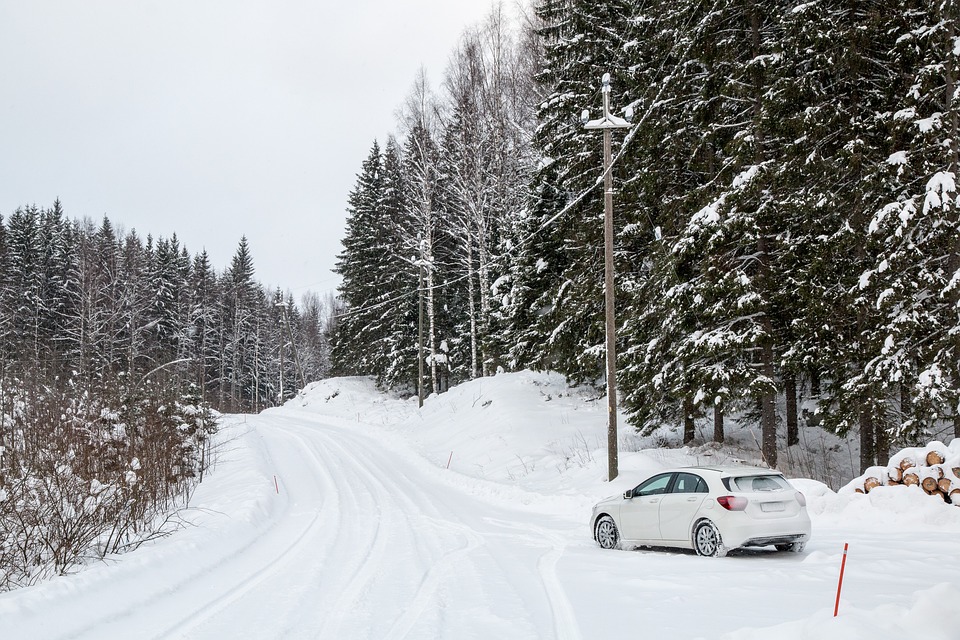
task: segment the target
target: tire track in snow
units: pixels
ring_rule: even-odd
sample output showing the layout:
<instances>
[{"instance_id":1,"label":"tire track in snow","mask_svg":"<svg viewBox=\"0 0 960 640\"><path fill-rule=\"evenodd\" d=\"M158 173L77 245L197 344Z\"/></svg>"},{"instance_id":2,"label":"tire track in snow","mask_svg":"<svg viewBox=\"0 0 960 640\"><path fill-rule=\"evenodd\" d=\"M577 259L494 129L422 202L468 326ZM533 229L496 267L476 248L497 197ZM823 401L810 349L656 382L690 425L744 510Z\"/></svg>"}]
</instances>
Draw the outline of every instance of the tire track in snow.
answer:
<instances>
[{"instance_id":1,"label":"tire track in snow","mask_svg":"<svg viewBox=\"0 0 960 640\"><path fill-rule=\"evenodd\" d=\"M350 459L363 484L368 487L371 495L389 497L379 502L378 507L382 515L384 506L390 505L387 511L393 518L391 533L405 533L403 541L408 548L417 548L420 560L414 568L423 572L415 591L383 637L394 640L407 636L437 597L437 592L456 561L485 545L484 539L466 525L458 525L445 519L431 500L415 501L412 496L424 495L421 488L399 467L391 470L399 473L390 487L372 470L385 468L384 461L378 451L370 450L367 440L350 431L333 429L324 433L327 446L338 450ZM335 610L346 611L371 581L371 572L378 568L379 557L364 561L364 570L355 579L354 588L339 599ZM466 540L452 551L441 541L441 534ZM334 624L334 630L338 630L344 621L340 615ZM329 632L327 623L319 637L326 637ZM401 541L394 538L391 542L392 546L399 546ZM404 527L397 526L397 520L402 520Z\"/></svg>"},{"instance_id":2,"label":"tire track in snow","mask_svg":"<svg viewBox=\"0 0 960 640\"><path fill-rule=\"evenodd\" d=\"M182 637L201 626L265 582L286 569L286 561L303 550L309 536L317 531L322 517L333 513L338 519L341 513L338 492L330 491L332 506L324 505L323 509L318 509L305 528L280 553L273 556L250 575L237 585L211 599L207 599L190 614L154 637L159 638ZM333 486L334 480L302 436L283 429L277 429L303 446L299 449L308 454L313 463L312 467L320 472L320 476L327 487ZM258 536L239 553L230 556L228 560L245 556L249 548L262 541L263 536ZM279 519L272 528L275 529L281 526Z\"/></svg>"},{"instance_id":3,"label":"tire track in snow","mask_svg":"<svg viewBox=\"0 0 960 640\"><path fill-rule=\"evenodd\" d=\"M384 636L370 636L396 639L406 637L438 598L438 591L457 560L469 555L484 545L484 539L467 526L450 522L431 499L414 500L412 496L430 496L423 492L423 487L409 477L402 467L393 466L379 450L371 449L369 439L349 429L335 428L331 426L323 435L327 447L338 450L351 459L353 467L350 471L359 477L359 482L368 488L370 494L381 498L378 508L382 516L385 507L392 520L389 532L395 536L400 533L403 537L390 539L392 546L416 549L418 561L413 564L412 571L421 572L421 579ZM364 569L352 584L352 589L338 600L335 611L347 611L370 584L372 571L378 568L379 557L364 561ZM341 628L347 616L339 614L334 621L326 623L319 637L328 637L331 627L335 630ZM388 485L382 472L387 469L395 473ZM455 549L449 549L448 537L461 541Z\"/></svg>"},{"instance_id":4,"label":"tire track in snow","mask_svg":"<svg viewBox=\"0 0 960 640\"><path fill-rule=\"evenodd\" d=\"M532 535L528 527L522 527L516 523L487 518L483 520L512 533L478 532L456 516L456 509L447 504L440 504L438 495L414 503L411 496L424 494L421 487L399 467L390 470L401 473L393 485L407 484L406 490L400 492L397 498L406 506L400 510L409 526L413 524L409 514L420 512L425 514L433 527L468 537L467 546L451 551L446 551L440 559L432 558L430 567L405 611L394 623L386 636L392 640L405 637L424 613L454 560L466 557L487 545L485 537L492 536L513 540L522 539L534 548L542 548L544 538L551 543L551 549L537 560L537 573L552 614L554 636L559 640L580 640L581 636L575 614L556 571L556 565L566 549L566 544L560 536L540 528ZM368 447L367 438L351 430L336 428L338 439L331 439L330 444L340 449L362 469L365 481L376 486L376 495L386 495L385 484L370 470L387 468L383 454ZM419 530L422 534L424 527L415 528L408 526L407 531ZM451 515L461 522L456 523L449 521ZM348 449L342 440L349 440L351 445Z\"/></svg>"},{"instance_id":5,"label":"tire track in snow","mask_svg":"<svg viewBox=\"0 0 960 640\"><path fill-rule=\"evenodd\" d=\"M303 547L305 539L318 528L320 510L297 531L292 539L284 531L291 504L286 500L280 505L281 513L273 514L265 524L248 535L239 545L222 555L202 556L195 570L176 576L170 581L161 581L154 585L142 582L137 585L147 588L129 590L130 599L124 601L122 610L115 608L97 618L86 621L60 637L73 639L113 637L132 634L137 637L164 638L194 628L280 570L283 561ZM270 549L269 558L251 570L246 560L254 553ZM225 583L224 574L231 579L242 570L240 582L225 593L220 586ZM267 542L279 539L283 540L284 547L278 552L273 552ZM211 598L203 586L215 586ZM332 511L337 515L341 509L334 503ZM189 602L187 615L183 613L185 600ZM273 462L272 452L267 448L267 458ZM184 594L197 594L185 599Z\"/></svg>"},{"instance_id":6,"label":"tire track in snow","mask_svg":"<svg viewBox=\"0 0 960 640\"><path fill-rule=\"evenodd\" d=\"M389 509L386 513L382 507L384 501L375 503L379 516L376 520L376 528L373 533L373 540L364 553L354 555L360 561L351 565L348 572L353 574L331 608L331 615L324 620L316 637L341 638L341 627L353 613L352 609L376 576L387 554L388 536L383 531L395 529L393 525L394 516ZM367 488L366 497L370 498L380 495L385 487L374 475L366 471L362 465L357 463L356 455L328 436L324 444L331 448L335 448L346 459L352 463L350 470L351 474L358 476L361 483ZM343 503L357 505L359 493L354 487L354 483L341 481L339 488L349 491L353 499ZM356 539L348 533L353 544ZM362 511L354 507L353 511L357 512ZM344 464L339 471L346 470ZM353 519L360 521L359 517Z\"/></svg>"},{"instance_id":7,"label":"tire track in snow","mask_svg":"<svg viewBox=\"0 0 960 640\"><path fill-rule=\"evenodd\" d=\"M407 636L424 613L437 592L443 578L451 572L453 562L463 556L468 555L485 544L481 537L468 530L464 530L467 539L466 546L447 553L430 567L420 584L414 597L405 611L394 623L385 636L383 640L401 640Z\"/></svg>"},{"instance_id":8,"label":"tire track in snow","mask_svg":"<svg viewBox=\"0 0 960 640\"><path fill-rule=\"evenodd\" d=\"M583 640L574 608L568 597L557 572L557 566L568 545L562 537L550 530L528 525L521 527L516 523L488 518L487 521L506 530L521 532L520 536L515 533L508 534L512 538L522 537L528 540L534 545L539 546L540 541L545 539L550 542L552 548L539 558L537 568L542 587L547 597L551 609L554 625L554 633L556 640Z\"/></svg>"},{"instance_id":9,"label":"tire track in snow","mask_svg":"<svg viewBox=\"0 0 960 640\"><path fill-rule=\"evenodd\" d=\"M232 589L216 594L168 629L161 637L210 637L231 615L250 616L255 605L244 607L247 596L277 604L270 591L280 591L279 610L269 612L276 625L258 637L360 637L402 639L413 633L430 638L431 628L422 626L429 615L434 637L454 637L464 619L445 621L442 589L453 587L457 602L490 602L494 623L518 614L542 636L568 640L580 639L576 619L555 569L566 548L560 536L513 521L476 517L454 487L431 492L435 478L393 456L379 441L350 427L270 415L270 435L282 437L288 444L284 448L270 447L286 454L278 461L302 467L288 482L292 493L295 481L305 485L312 476L311 490L322 493L321 507L293 543ZM516 591L526 575L538 576L551 616L537 625L533 609L517 610L523 591ZM547 552L518 564L503 564L496 551L482 552L490 539L521 543L527 551L548 548ZM290 517L297 493L279 520ZM502 569L490 575L491 561ZM288 571L295 562L308 565ZM471 582L465 584L463 574L471 576ZM504 586L514 595L504 597ZM533 570L524 575L522 566Z\"/></svg>"}]
</instances>

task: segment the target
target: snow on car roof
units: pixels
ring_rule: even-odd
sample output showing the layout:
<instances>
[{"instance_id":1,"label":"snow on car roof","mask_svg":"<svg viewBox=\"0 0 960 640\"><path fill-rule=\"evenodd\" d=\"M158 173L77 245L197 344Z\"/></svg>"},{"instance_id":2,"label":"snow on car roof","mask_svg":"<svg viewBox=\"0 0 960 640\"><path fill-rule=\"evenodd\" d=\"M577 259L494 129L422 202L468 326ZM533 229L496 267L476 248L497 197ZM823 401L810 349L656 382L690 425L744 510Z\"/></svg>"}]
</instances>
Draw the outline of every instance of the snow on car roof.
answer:
<instances>
[{"instance_id":1,"label":"snow on car roof","mask_svg":"<svg viewBox=\"0 0 960 640\"><path fill-rule=\"evenodd\" d=\"M738 475L783 475L779 470L752 466L719 465L717 466L693 466L673 469L677 471L686 470L686 471L693 470L710 471L719 473L723 475L737 476Z\"/></svg>"}]
</instances>

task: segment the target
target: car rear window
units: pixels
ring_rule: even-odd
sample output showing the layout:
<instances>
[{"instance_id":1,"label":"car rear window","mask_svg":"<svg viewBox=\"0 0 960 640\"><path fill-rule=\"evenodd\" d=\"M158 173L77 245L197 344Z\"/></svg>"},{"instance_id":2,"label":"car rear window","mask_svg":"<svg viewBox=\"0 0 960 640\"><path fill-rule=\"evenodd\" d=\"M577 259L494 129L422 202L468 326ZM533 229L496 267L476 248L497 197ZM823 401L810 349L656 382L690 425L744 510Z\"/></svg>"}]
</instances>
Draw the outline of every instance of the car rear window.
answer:
<instances>
[{"instance_id":1,"label":"car rear window","mask_svg":"<svg viewBox=\"0 0 960 640\"><path fill-rule=\"evenodd\" d=\"M729 478L729 486L731 490L744 493L776 491L788 489L791 487L782 475L746 475L744 476L738 476Z\"/></svg>"}]
</instances>

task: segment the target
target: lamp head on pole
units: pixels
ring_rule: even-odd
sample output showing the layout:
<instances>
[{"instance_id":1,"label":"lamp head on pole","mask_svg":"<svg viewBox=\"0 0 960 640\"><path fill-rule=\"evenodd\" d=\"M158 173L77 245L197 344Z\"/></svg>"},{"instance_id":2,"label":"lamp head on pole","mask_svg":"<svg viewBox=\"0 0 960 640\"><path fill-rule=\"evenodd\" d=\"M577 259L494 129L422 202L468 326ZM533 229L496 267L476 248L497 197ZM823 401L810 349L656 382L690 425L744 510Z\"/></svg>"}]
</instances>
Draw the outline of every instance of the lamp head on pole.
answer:
<instances>
[{"instance_id":1,"label":"lamp head on pole","mask_svg":"<svg viewBox=\"0 0 960 640\"><path fill-rule=\"evenodd\" d=\"M624 119L614 115L609 112L609 105L610 83L611 78L610 73L604 73L602 77L602 91L604 99L604 108L603 117L595 120L590 120L588 111L584 110L581 116L585 129L611 129L626 128L630 127L630 123Z\"/></svg>"}]
</instances>

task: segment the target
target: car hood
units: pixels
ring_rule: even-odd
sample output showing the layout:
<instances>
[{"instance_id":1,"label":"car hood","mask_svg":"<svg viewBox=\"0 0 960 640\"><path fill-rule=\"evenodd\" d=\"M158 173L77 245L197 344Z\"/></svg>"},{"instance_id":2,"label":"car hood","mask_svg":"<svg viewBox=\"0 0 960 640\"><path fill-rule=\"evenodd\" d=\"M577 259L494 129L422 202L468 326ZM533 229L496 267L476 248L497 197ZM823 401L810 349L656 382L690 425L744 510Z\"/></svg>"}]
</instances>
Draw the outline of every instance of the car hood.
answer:
<instances>
[{"instance_id":1,"label":"car hood","mask_svg":"<svg viewBox=\"0 0 960 640\"><path fill-rule=\"evenodd\" d=\"M595 508L603 506L617 503L621 502L623 498L622 495L616 495L605 498L594 505Z\"/></svg>"}]
</instances>

